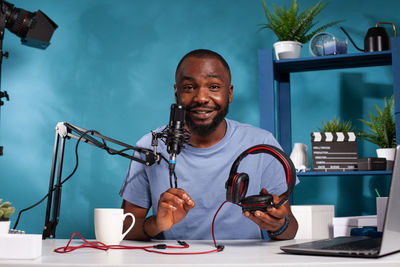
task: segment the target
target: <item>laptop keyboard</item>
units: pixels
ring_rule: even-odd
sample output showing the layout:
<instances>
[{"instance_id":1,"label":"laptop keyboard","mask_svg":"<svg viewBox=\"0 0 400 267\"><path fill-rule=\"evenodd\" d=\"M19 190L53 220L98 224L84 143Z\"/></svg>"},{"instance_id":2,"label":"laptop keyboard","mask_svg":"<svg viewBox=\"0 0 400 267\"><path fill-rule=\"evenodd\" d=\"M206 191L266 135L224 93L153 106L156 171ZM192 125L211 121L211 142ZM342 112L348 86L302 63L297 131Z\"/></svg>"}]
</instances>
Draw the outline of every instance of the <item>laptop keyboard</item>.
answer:
<instances>
[{"instance_id":1,"label":"laptop keyboard","mask_svg":"<svg viewBox=\"0 0 400 267\"><path fill-rule=\"evenodd\" d=\"M369 239L359 240L346 243L330 245L325 247L322 247L322 249L334 250L353 251L365 251L365 250L369 251L373 250L377 250L380 248L381 240L380 238L371 238Z\"/></svg>"}]
</instances>

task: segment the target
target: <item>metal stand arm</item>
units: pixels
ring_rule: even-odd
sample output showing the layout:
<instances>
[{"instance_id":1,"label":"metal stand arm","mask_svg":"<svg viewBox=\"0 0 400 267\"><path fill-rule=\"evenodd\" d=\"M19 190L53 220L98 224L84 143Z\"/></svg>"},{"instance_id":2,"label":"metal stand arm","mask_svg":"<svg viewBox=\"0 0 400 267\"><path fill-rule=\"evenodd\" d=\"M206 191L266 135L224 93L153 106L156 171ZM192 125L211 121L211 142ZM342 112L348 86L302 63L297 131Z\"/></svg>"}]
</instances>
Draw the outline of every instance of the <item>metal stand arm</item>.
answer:
<instances>
[{"instance_id":1,"label":"metal stand arm","mask_svg":"<svg viewBox=\"0 0 400 267\"><path fill-rule=\"evenodd\" d=\"M61 203L61 198L62 184L67 180L61 181L66 138L73 138L95 146L105 150L112 155L119 155L143 164L147 166L152 166L155 162L159 163L161 158L166 159L162 157L160 153L157 153L155 148L152 150L145 148L132 146L108 137L102 135L94 130L87 130L70 124L65 122L61 122L57 124L50 177L47 204L45 220L45 224L42 236L43 239L49 238L55 238L56 229L59 219ZM136 151L145 155L145 160L133 156L124 152L129 150ZM106 141L111 142L125 148L121 150L117 150L107 146ZM56 184L54 185L55 174L56 170L57 159L58 157L58 166ZM61 137L61 145L59 148L60 142ZM98 138L102 140L102 142L97 139ZM54 192L54 199L53 196L53 190Z\"/></svg>"}]
</instances>

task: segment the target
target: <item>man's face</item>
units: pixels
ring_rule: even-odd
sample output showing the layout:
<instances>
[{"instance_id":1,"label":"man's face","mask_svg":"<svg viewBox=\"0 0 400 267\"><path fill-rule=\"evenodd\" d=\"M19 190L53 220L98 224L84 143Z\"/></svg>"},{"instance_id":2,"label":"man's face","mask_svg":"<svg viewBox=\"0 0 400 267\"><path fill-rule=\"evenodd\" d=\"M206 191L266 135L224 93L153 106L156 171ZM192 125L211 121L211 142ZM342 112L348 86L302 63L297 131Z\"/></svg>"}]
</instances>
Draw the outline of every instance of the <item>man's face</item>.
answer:
<instances>
[{"instance_id":1,"label":"man's face","mask_svg":"<svg viewBox=\"0 0 400 267\"><path fill-rule=\"evenodd\" d=\"M212 57L204 58L188 57L182 63L176 74L175 95L177 103L185 105L187 109L186 121L188 126L192 133L202 136L210 135L220 124L228 112L229 104L232 100L232 95L233 87L230 83L230 76L228 71L218 59Z\"/></svg>"}]
</instances>

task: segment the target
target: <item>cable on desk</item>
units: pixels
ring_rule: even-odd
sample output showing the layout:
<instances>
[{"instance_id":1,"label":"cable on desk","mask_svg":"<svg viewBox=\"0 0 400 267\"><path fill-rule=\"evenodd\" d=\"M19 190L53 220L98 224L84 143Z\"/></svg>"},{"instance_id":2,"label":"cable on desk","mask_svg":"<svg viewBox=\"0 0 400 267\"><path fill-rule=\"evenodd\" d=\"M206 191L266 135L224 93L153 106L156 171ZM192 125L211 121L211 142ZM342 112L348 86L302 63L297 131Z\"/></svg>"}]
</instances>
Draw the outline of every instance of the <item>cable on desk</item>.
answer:
<instances>
[{"instance_id":1,"label":"cable on desk","mask_svg":"<svg viewBox=\"0 0 400 267\"><path fill-rule=\"evenodd\" d=\"M178 249L189 248L189 244L184 241L176 241L181 246L174 246L163 244L159 244L147 246L137 246L115 245L107 245L103 243L98 241L94 241L90 242L83 238L79 233L75 232L70 238L66 246L54 249L54 252L59 253L66 253L71 252L77 249L86 248L92 248L106 251L110 249L141 249L148 252L169 255L197 255L223 251L224 247L223 245L217 245L214 232L214 225L216 217L219 212L223 206L228 201L224 201L217 210L213 218L212 223L212 236L215 249L199 252L165 252L160 250L167 249ZM72 246L70 245L75 235L79 236L79 238L85 242L81 245L77 246Z\"/></svg>"},{"instance_id":2,"label":"cable on desk","mask_svg":"<svg viewBox=\"0 0 400 267\"><path fill-rule=\"evenodd\" d=\"M168 249L180 249L189 248L189 244L184 241L177 241L180 246L173 246L164 244L160 244L145 246L138 246L116 245L107 245L103 243L98 241L94 241L90 242L83 238L80 234L75 232L71 237L69 241L65 247L61 247L54 249L54 252L59 253L66 253L71 252L78 249L85 248L92 248L106 251L110 249L140 249L148 252L161 254L172 255L193 255L204 254L221 251L222 249L217 247L217 248L212 250L200 252L164 252L159 250L170 248ZM75 235L77 235L85 242L81 245L77 246L71 246L70 244L72 240Z\"/></svg>"}]
</instances>

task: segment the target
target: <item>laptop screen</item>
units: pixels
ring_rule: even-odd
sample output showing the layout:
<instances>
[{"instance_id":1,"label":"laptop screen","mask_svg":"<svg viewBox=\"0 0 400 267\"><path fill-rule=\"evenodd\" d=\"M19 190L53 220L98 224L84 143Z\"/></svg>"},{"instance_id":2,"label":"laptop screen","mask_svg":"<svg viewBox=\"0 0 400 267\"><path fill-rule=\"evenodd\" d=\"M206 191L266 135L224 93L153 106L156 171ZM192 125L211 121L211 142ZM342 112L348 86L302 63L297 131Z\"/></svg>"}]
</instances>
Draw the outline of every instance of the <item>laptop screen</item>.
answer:
<instances>
[{"instance_id":1,"label":"laptop screen","mask_svg":"<svg viewBox=\"0 0 400 267\"><path fill-rule=\"evenodd\" d=\"M391 182L390 190L387 205L385 219L383 229L383 234L380 253L378 254L382 255L393 252L399 250L400 230L400 145L398 145L396 149L396 155L394 167Z\"/></svg>"}]
</instances>

